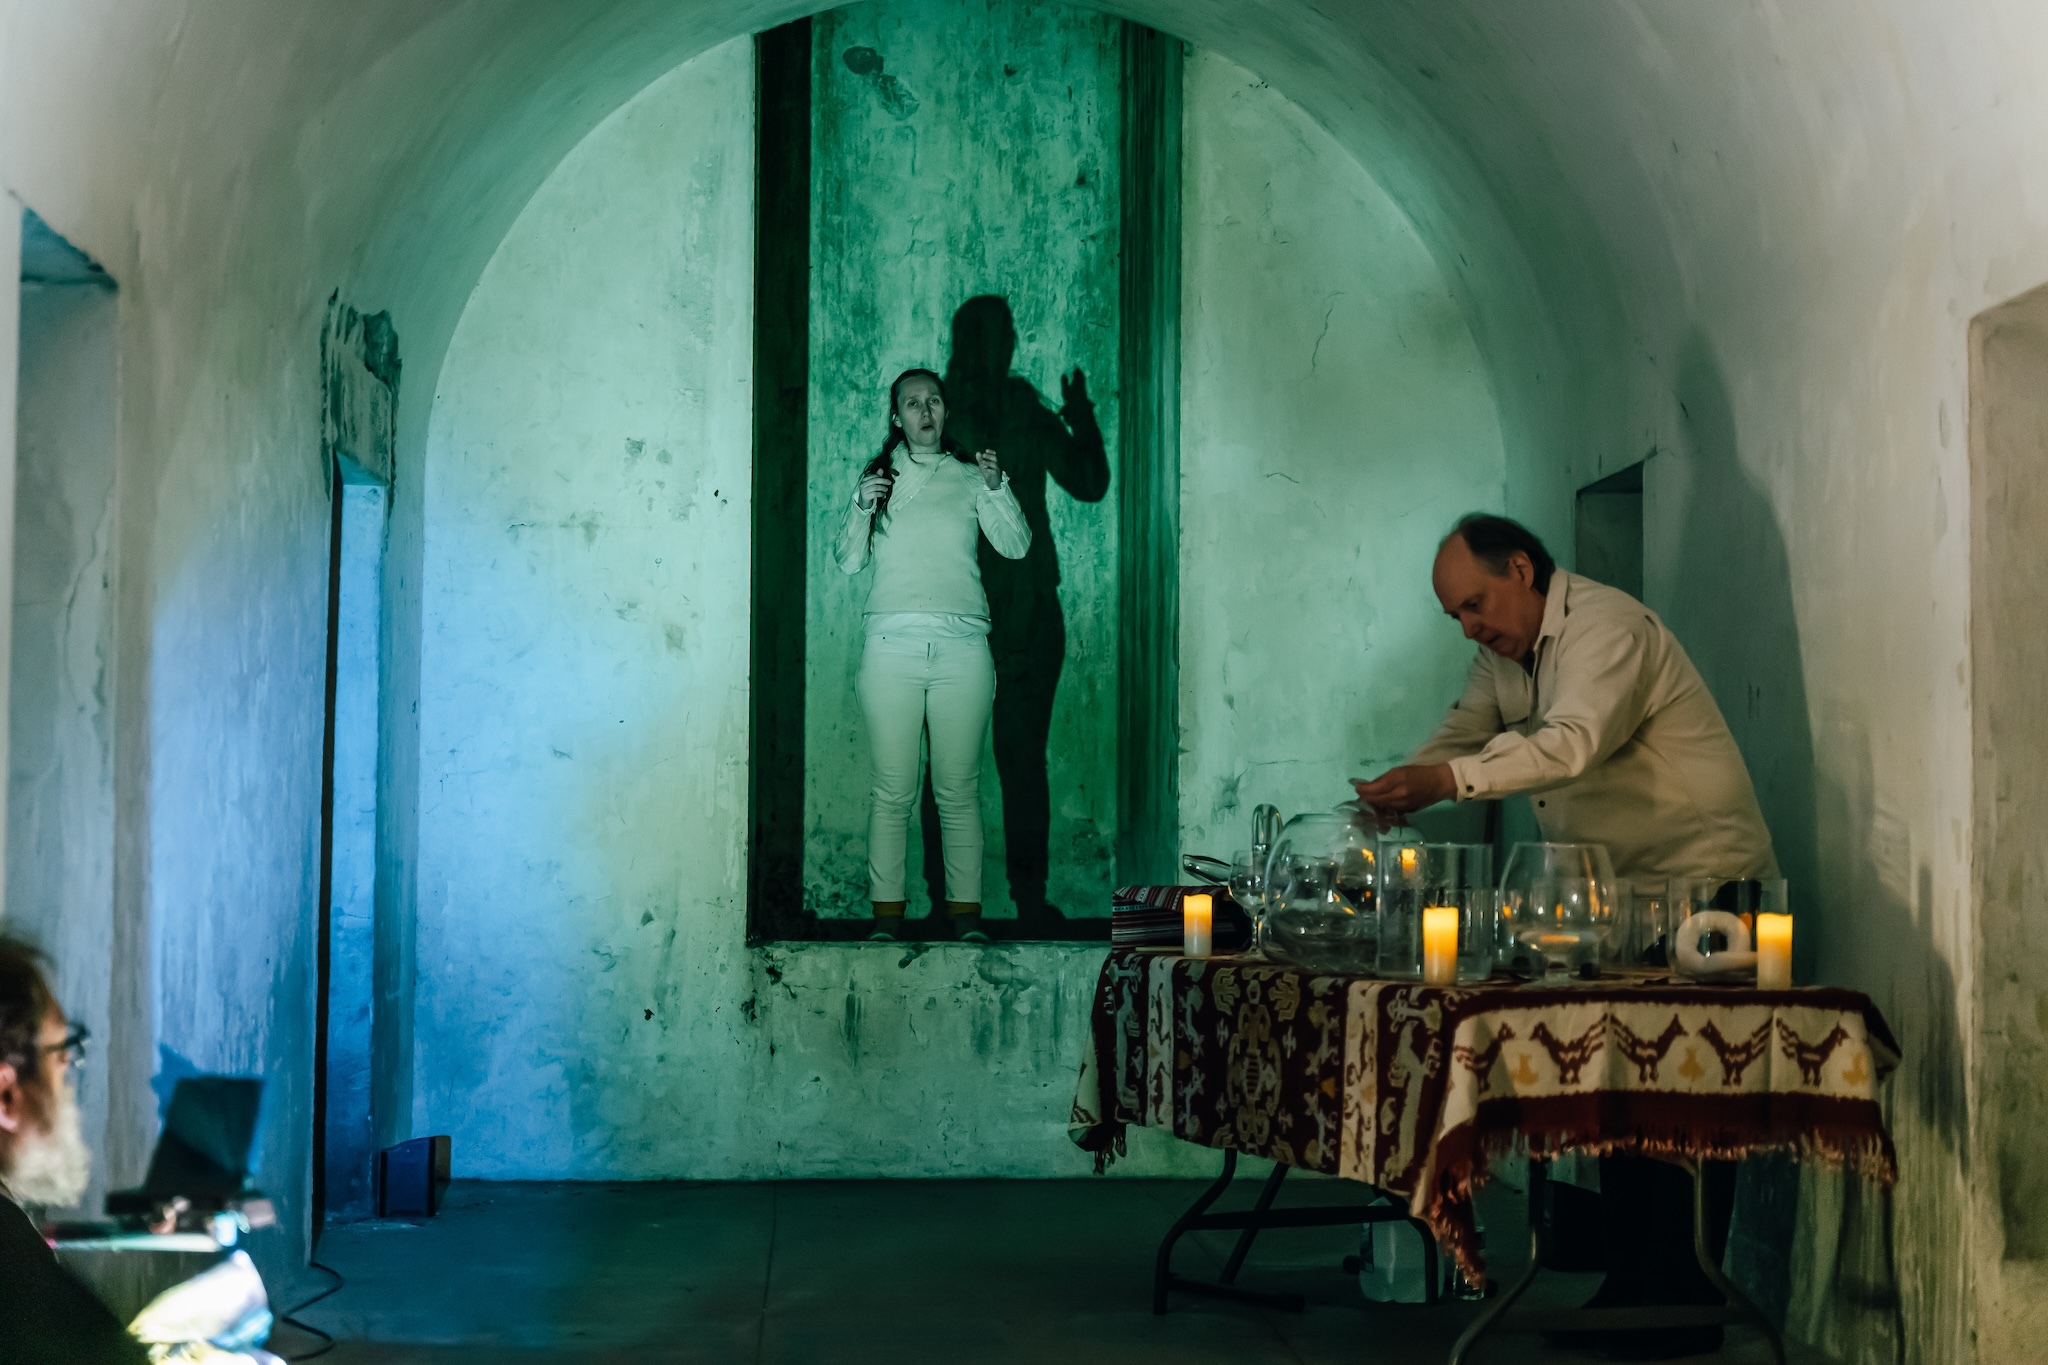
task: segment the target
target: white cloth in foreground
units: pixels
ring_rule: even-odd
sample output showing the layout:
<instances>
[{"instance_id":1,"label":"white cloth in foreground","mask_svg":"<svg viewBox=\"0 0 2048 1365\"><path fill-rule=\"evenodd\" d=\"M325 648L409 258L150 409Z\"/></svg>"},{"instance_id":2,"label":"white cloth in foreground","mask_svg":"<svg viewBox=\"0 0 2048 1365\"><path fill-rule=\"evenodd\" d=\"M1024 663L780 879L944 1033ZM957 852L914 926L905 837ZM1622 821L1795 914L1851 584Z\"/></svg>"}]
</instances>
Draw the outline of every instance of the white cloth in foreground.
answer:
<instances>
[{"instance_id":1,"label":"white cloth in foreground","mask_svg":"<svg viewBox=\"0 0 2048 1365\"><path fill-rule=\"evenodd\" d=\"M273 1321L262 1279L247 1253L237 1250L212 1268L163 1292L140 1312L129 1326L130 1334L150 1348L152 1361L221 1365L284 1365L280 1358L258 1348L269 1336Z\"/></svg>"}]
</instances>

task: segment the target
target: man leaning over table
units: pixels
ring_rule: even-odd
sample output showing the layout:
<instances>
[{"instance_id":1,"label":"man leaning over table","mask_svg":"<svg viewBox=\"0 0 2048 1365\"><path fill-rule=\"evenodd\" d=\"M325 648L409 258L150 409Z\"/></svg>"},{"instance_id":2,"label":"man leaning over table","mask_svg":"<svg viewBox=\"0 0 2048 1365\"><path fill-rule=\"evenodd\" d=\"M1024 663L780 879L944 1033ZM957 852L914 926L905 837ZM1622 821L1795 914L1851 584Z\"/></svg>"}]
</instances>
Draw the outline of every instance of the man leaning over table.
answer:
<instances>
[{"instance_id":1,"label":"man leaning over table","mask_svg":"<svg viewBox=\"0 0 2048 1365\"><path fill-rule=\"evenodd\" d=\"M1538 537L1508 518L1475 513L1462 519L1438 548L1433 570L1435 595L1478 649L1461 696L1433 735L1401 766L1356 787L1382 823L1445 800L1474 800L1528 794L1545 840L1604 844L1620 878L1653 879L1682 876L1775 877L1777 863L1744 761L1717 705L1677 639L1654 613L1626 593L1557 568ZM1593 1306L1719 1302L1719 1294L1700 1271L1691 1251L1691 1180L1678 1167L1644 1157L1609 1157L1601 1165L1603 1239L1608 1275ZM1654 1359L1718 1349L1719 1326L1602 1334L1585 1340L1622 1359ZM1733 1204L1732 1166L1709 1167L1709 1246L1720 1246Z\"/></svg>"}]
</instances>

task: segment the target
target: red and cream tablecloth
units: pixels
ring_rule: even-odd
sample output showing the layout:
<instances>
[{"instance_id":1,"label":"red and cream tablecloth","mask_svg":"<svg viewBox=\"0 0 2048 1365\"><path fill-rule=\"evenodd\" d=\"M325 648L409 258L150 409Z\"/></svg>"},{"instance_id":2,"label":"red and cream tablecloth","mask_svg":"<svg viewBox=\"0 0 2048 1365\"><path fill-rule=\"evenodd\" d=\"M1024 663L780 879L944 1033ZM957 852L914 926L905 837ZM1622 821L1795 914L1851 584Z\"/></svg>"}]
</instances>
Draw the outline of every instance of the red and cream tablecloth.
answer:
<instances>
[{"instance_id":1,"label":"red and cream tablecloth","mask_svg":"<svg viewBox=\"0 0 2048 1365\"><path fill-rule=\"evenodd\" d=\"M1630 1153L1726 1160L1774 1150L1853 1169L1884 1185L1896 1179L1895 1154L1877 1098L1878 1083L1898 1064L1899 1050L1877 1008L1861 992L1827 987L1777 991L1697 985L1665 978L1540 987L1505 982L1447 988L1326 974L1239 958L1188 959L1164 950L1112 952L1097 984L1091 1049L1083 1064L1069 1132L1103 1166L1123 1149L1126 1124L1157 1127L1189 1141L1273 1158L1301 1168L1366 1182L1403 1198L1475 1282L1482 1273L1470 1194L1499 1154Z\"/></svg>"}]
</instances>

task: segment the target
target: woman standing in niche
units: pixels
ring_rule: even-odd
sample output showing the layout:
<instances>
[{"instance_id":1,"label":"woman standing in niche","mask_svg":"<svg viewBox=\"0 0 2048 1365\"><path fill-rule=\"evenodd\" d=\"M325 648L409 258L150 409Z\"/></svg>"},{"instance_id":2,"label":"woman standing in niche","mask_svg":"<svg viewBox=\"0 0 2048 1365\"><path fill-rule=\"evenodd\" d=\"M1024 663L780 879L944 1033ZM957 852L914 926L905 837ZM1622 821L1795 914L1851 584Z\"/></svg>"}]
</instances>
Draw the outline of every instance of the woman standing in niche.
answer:
<instances>
[{"instance_id":1,"label":"woman standing in niche","mask_svg":"<svg viewBox=\"0 0 2048 1365\"><path fill-rule=\"evenodd\" d=\"M865 643L856 687L870 736L873 778L868 847L875 939L895 939L904 932L907 820L918 791L920 738L929 731L931 778L942 834L948 918L962 940L987 942L981 923L982 828L979 801L980 761L996 688L988 640L991 620L976 550L981 536L1002 557L1020 560L1030 548L1031 532L993 449L971 454L944 435L947 412L943 382L932 370L910 369L891 385L889 429L881 452L863 469L839 534L834 557L844 573L857 573L872 560L876 569L865 608Z\"/></svg>"}]
</instances>

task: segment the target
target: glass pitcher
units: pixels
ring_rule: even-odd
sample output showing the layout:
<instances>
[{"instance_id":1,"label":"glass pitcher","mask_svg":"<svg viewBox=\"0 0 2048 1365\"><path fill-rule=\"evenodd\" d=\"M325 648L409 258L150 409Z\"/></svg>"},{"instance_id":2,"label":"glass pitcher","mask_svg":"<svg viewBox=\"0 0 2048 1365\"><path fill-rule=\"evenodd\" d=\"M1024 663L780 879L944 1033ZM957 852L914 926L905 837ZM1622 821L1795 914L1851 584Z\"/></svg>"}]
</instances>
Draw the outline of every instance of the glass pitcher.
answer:
<instances>
[{"instance_id":1,"label":"glass pitcher","mask_svg":"<svg viewBox=\"0 0 2048 1365\"><path fill-rule=\"evenodd\" d=\"M1377 953L1378 917L1374 894L1374 835L1351 812L1308 812L1287 822L1274 843L1263 887L1264 912L1260 918L1260 948L1269 959L1318 971L1370 972Z\"/></svg>"}]
</instances>

